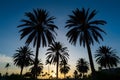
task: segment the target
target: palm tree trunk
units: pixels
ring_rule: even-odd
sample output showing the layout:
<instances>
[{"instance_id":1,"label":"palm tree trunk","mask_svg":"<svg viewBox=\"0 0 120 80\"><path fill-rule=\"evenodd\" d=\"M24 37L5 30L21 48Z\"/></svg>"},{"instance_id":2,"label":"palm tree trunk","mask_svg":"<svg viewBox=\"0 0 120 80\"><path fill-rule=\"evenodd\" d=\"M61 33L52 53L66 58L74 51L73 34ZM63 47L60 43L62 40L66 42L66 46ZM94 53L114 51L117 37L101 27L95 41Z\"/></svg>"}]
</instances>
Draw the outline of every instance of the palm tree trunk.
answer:
<instances>
[{"instance_id":1,"label":"palm tree trunk","mask_svg":"<svg viewBox=\"0 0 120 80\"><path fill-rule=\"evenodd\" d=\"M48 79L50 79L50 72L49 63L48 66Z\"/></svg>"},{"instance_id":2,"label":"palm tree trunk","mask_svg":"<svg viewBox=\"0 0 120 80\"><path fill-rule=\"evenodd\" d=\"M84 71L82 74L82 78L84 78Z\"/></svg>"},{"instance_id":3,"label":"palm tree trunk","mask_svg":"<svg viewBox=\"0 0 120 80\"><path fill-rule=\"evenodd\" d=\"M37 79L37 69L38 63L38 59L39 47L39 43L37 43L36 51L35 60L34 67L35 65L35 71L34 78Z\"/></svg>"},{"instance_id":4,"label":"palm tree trunk","mask_svg":"<svg viewBox=\"0 0 120 80\"><path fill-rule=\"evenodd\" d=\"M23 68L22 66L21 69L20 74L22 77Z\"/></svg>"},{"instance_id":5,"label":"palm tree trunk","mask_svg":"<svg viewBox=\"0 0 120 80\"><path fill-rule=\"evenodd\" d=\"M64 80L65 78L65 72L64 74Z\"/></svg>"},{"instance_id":6,"label":"palm tree trunk","mask_svg":"<svg viewBox=\"0 0 120 80\"><path fill-rule=\"evenodd\" d=\"M93 61L92 56L91 49L87 38L86 40L86 45L88 53L90 64L91 69L92 73L92 75L95 75L95 70Z\"/></svg>"},{"instance_id":7,"label":"palm tree trunk","mask_svg":"<svg viewBox=\"0 0 120 80\"><path fill-rule=\"evenodd\" d=\"M58 72L59 60L59 53L57 53L57 60L56 71L56 76L57 80L58 80Z\"/></svg>"}]
</instances>

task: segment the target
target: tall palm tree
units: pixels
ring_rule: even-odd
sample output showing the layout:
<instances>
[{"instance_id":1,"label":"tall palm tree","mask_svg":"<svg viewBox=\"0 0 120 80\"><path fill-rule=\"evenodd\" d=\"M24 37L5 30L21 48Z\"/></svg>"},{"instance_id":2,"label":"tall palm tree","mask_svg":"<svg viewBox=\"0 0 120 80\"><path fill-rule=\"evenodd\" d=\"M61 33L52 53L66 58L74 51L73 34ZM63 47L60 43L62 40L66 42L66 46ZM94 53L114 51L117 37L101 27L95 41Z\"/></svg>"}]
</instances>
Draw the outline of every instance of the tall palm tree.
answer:
<instances>
[{"instance_id":1,"label":"tall palm tree","mask_svg":"<svg viewBox=\"0 0 120 80\"><path fill-rule=\"evenodd\" d=\"M107 23L103 20L96 20L92 19L94 18L96 14L96 10L93 10L91 13L89 9L85 10L84 8L81 10L80 11L77 7L77 9L71 12L74 14L70 15L69 14L69 19L67 20L65 28L68 28L69 30L66 35L67 36L70 43L74 45L78 44L77 43L77 40L81 46L82 45L87 48L89 59L92 73L95 73L94 63L93 62L91 50L91 44L93 45L95 41L99 43L99 39L103 40L102 35L99 33L106 33L103 30L98 27L98 25L103 25Z\"/></svg>"},{"instance_id":2,"label":"tall palm tree","mask_svg":"<svg viewBox=\"0 0 120 80\"><path fill-rule=\"evenodd\" d=\"M37 46L36 47L36 52L35 59L36 63L33 65L37 68L38 63L37 65L39 51L40 46L41 47L45 47L49 44L53 42L54 42L55 36L56 34L55 29L57 29L59 28L55 25L54 24L53 20L56 18L52 16L49 16L49 14L46 10L42 9L33 9L33 12L29 12L25 13L25 16L29 19L26 19L20 20L24 23L20 25L17 27L22 29L20 30L21 34L21 39L22 39L27 36L26 42L25 42L28 46L32 41L33 43L33 47ZM37 72L36 70L36 76L34 77L37 77Z\"/></svg>"},{"instance_id":3,"label":"tall palm tree","mask_svg":"<svg viewBox=\"0 0 120 80\"><path fill-rule=\"evenodd\" d=\"M81 58L77 61L77 63L76 67L79 72L81 72L83 77L84 77L84 73L87 73L89 69L88 64L87 60L86 62L85 59Z\"/></svg>"},{"instance_id":4,"label":"tall palm tree","mask_svg":"<svg viewBox=\"0 0 120 80\"><path fill-rule=\"evenodd\" d=\"M43 69L43 64L40 59L39 61L38 59L37 63L38 65L36 71L37 69L37 75L38 77L41 72L42 74ZM35 68L37 67L34 66L35 61L33 61L32 65L33 63L33 65L30 69L31 72L34 78L35 75Z\"/></svg>"},{"instance_id":5,"label":"tall palm tree","mask_svg":"<svg viewBox=\"0 0 120 80\"><path fill-rule=\"evenodd\" d=\"M7 68L6 75L8 73L8 69L10 66L10 64L8 62L5 66L6 70Z\"/></svg>"},{"instance_id":6,"label":"tall palm tree","mask_svg":"<svg viewBox=\"0 0 120 80\"><path fill-rule=\"evenodd\" d=\"M112 47L106 46L101 46L96 50L95 59L96 57L96 62L102 67L106 68L110 68L109 69L115 66L116 68L117 66L117 64L120 63L120 58L114 53L116 53L115 49L112 49Z\"/></svg>"},{"instance_id":7,"label":"tall palm tree","mask_svg":"<svg viewBox=\"0 0 120 80\"><path fill-rule=\"evenodd\" d=\"M66 61L61 61L60 66L60 72L64 74L64 79L66 75L68 73L70 69L70 66L69 68L70 64L69 66Z\"/></svg>"},{"instance_id":8,"label":"tall palm tree","mask_svg":"<svg viewBox=\"0 0 120 80\"><path fill-rule=\"evenodd\" d=\"M56 77L58 80L58 71L59 61L64 61L65 60L66 62L69 56L67 47L64 47L60 42L57 42L53 43L47 47L50 47L46 50L49 52L46 53L47 57L47 60L51 63L56 64Z\"/></svg>"},{"instance_id":9,"label":"tall palm tree","mask_svg":"<svg viewBox=\"0 0 120 80\"><path fill-rule=\"evenodd\" d=\"M28 66L31 65L32 61L33 63L33 57L32 59L33 53L32 55L33 51L30 50L32 49L28 48L30 47L24 46L19 48L15 51L17 52L13 55L14 64L19 67L21 68L20 75L22 75L23 68Z\"/></svg>"}]
</instances>

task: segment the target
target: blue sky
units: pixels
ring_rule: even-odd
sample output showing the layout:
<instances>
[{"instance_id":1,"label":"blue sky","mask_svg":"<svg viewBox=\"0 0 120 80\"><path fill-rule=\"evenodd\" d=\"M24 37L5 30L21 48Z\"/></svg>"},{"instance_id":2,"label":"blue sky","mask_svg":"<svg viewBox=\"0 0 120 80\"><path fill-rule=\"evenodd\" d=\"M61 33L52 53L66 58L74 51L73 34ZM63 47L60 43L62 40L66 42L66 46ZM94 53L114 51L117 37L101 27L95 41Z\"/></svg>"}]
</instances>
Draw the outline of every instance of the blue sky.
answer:
<instances>
[{"instance_id":1,"label":"blue sky","mask_svg":"<svg viewBox=\"0 0 120 80\"><path fill-rule=\"evenodd\" d=\"M7 61L10 62L11 58L15 52L15 50L19 47L24 45L25 39L24 39L20 41L20 33L18 33L19 29L17 28L16 27L21 24L20 20L27 17L23 16L25 12L29 12L33 10L33 9L40 8L45 9L49 12L51 16L56 16L55 23L59 28L60 29L56 31L58 32L57 41L61 41L64 45L68 47L70 56L69 63L72 66L70 67L75 67L76 61L80 58L82 57L88 60L88 57L86 49L81 46L78 45L74 46L68 43L67 39L65 36L65 35L67 31L64 27L69 14L72 14L72 10L74 10L77 8L81 9L82 8L90 8L91 10L96 9L97 11L96 19L102 19L107 21L107 24L103 26L99 26L106 31L107 35L103 35L104 39L104 42L100 42L102 43L100 44L95 43L94 46L90 47L92 48L93 57L94 57L95 51L99 46L104 45L110 46L118 52L117 54L120 56L120 48L119 50L120 44L119 45L120 37L120 0L0 0L0 64L3 64L0 66L0 70L2 70L3 67ZM39 54L39 58L42 59L42 60L44 64L45 59L46 55L45 57L46 48L41 48ZM30 47L32 48L32 44ZM4 60L1 60L2 59Z\"/></svg>"}]
</instances>

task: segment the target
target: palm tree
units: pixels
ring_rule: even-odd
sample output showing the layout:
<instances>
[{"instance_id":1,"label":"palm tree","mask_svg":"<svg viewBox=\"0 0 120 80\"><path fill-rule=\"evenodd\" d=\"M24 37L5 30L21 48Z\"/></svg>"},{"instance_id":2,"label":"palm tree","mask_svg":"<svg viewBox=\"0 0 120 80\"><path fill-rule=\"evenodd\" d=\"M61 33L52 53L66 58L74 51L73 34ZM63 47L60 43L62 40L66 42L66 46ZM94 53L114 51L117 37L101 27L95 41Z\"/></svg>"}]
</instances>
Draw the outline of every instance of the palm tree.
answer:
<instances>
[{"instance_id":1,"label":"palm tree","mask_svg":"<svg viewBox=\"0 0 120 80\"><path fill-rule=\"evenodd\" d=\"M32 56L34 55L32 53L34 52L30 50L32 49L28 48L30 47L24 46L22 47L21 47L17 49L15 54L13 56L14 64L19 67L21 68L20 75L22 75L23 68L28 66L31 65L31 64L33 60Z\"/></svg>"},{"instance_id":2,"label":"palm tree","mask_svg":"<svg viewBox=\"0 0 120 80\"><path fill-rule=\"evenodd\" d=\"M60 72L64 74L64 79L66 75L68 73L70 69L70 66L69 68L70 64L69 66L66 61L61 61L60 66Z\"/></svg>"},{"instance_id":3,"label":"palm tree","mask_svg":"<svg viewBox=\"0 0 120 80\"><path fill-rule=\"evenodd\" d=\"M77 80L79 76L77 70L74 71L74 76L75 80Z\"/></svg>"},{"instance_id":4,"label":"palm tree","mask_svg":"<svg viewBox=\"0 0 120 80\"><path fill-rule=\"evenodd\" d=\"M50 17L48 12L46 10L42 9L33 9L33 12L29 12L25 13L25 16L29 19L26 19L20 20L24 23L20 25L17 27L22 29L18 32L21 32L21 39L22 39L27 36L26 42L25 42L28 46L32 41L33 43L33 47L37 46L36 47L36 51L35 60L36 63L33 65L37 68L38 63L37 65L39 51L40 46L41 47L45 47L49 44L53 42L54 42L55 36L56 34L55 29L57 29L59 28L55 25L54 24L53 20L56 18L52 16ZM37 77L37 70L36 73L35 77Z\"/></svg>"},{"instance_id":5,"label":"palm tree","mask_svg":"<svg viewBox=\"0 0 120 80\"><path fill-rule=\"evenodd\" d=\"M98 25L103 25L107 23L103 20L93 20L93 18L94 18L96 14L96 10L94 10L91 12L89 12L89 9L85 10L84 8L81 10L79 10L78 8L72 12L74 14L70 15L69 14L69 18L71 19L67 20L65 28L68 28L69 30L66 35L68 37L69 43L74 44L72 45L76 45L78 40L79 42L79 44L82 45L87 48L89 59L92 73L94 74L95 72L94 64L93 62L91 50L91 44L93 45L95 40L97 42L99 43L99 39L103 40L102 36L101 36L100 32L102 33L106 33L103 30L98 27Z\"/></svg>"},{"instance_id":6,"label":"palm tree","mask_svg":"<svg viewBox=\"0 0 120 80\"><path fill-rule=\"evenodd\" d=\"M47 60L51 63L56 64L56 77L58 80L58 71L59 61L66 61L66 63L69 56L67 47L64 47L60 42L56 42L54 43L53 43L47 47L50 47L46 50L49 52L46 53L47 57Z\"/></svg>"},{"instance_id":7,"label":"palm tree","mask_svg":"<svg viewBox=\"0 0 120 80\"><path fill-rule=\"evenodd\" d=\"M6 70L7 68L6 75L8 73L8 69L10 66L10 64L8 62L5 66Z\"/></svg>"},{"instance_id":8,"label":"palm tree","mask_svg":"<svg viewBox=\"0 0 120 80\"><path fill-rule=\"evenodd\" d=\"M84 77L84 73L87 73L89 69L88 64L87 60L86 62L85 59L81 58L77 61L77 63L76 67L79 72L81 72L83 77Z\"/></svg>"},{"instance_id":9,"label":"palm tree","mask_svg":"<svg viewBox=\"0 0 120 80\"><path fill-rule=\"evenodd\" d=\"M120 58L114 53L116 53L115 49L112 49L112 47L106 46L101 46L96 50L95 59L96 57L96 62L102 67L106 68L110 68L109 69L115 66L116 67L118 66L116 65L120 62Z\"/></svg>"},{"instance_id":10,"label":"palm tree","mask_svg":"<svg viewBox=\"0 0 120 80\"><path fill-rule=\"evenodd\" d=\"M36 71L37 69L37 75L38 77L41 72L42 74L43 69L43 64L40 59L39 61L38 59L37 64L38 64ZM33 78L35 75L35 69L36 67L34 65L30 68L31 74L32 72ZM34 60L32 64L36 63L35 62Z\"/></svg>"}]
</instances>

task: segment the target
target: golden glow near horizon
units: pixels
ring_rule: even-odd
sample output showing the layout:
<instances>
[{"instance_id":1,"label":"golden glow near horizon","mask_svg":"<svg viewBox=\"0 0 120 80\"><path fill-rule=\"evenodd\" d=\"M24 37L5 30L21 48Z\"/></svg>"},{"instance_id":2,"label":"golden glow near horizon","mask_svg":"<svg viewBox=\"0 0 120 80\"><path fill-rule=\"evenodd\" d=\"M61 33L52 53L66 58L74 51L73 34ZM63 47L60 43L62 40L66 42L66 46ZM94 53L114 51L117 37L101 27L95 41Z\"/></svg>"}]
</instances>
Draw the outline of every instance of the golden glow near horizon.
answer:
<instances>
[{"instance_id":1,"label":"golden glow near horizon","mask_svg":"<svg viewBox=\"0 0 120 80\"><path fill-rule=\"evenodd\" d=\"M5 75L6 71L5 67L6 63L10 63L11 66L8 68L8 73L10 74L14 73L15 75L16 73L19 74L20 72L20 68L14 65L13 64L12 58L4 55L1 55L0 60L3 62L0 62L1 63L0 67L0 71L3 75L4 73ZM43 68L44 66L43 70L44 74L43 72L44 75L46 72L50 74L51 75L53 76L51 77L56 77L56 65L45 65L45 60L44 56L42 60L41 58L43 65L44 63ZM70 66L70 72L69 70L68 74L65 75L67 76L69 76L73 77L73 73L75 69L76 71L76 67L74 66L76 66L76 62L79 58L80 57L71 57L73 58L68 60L69 62L68 63ZM26 67L28 68L24 68L23 73L24 75L26 72L30 72L29 68L31 67ZM63 73L62 75L59 71L59 77L62 78L63 78ZM44 51L45 50L41 51L44 52ZM45 78L47 77L46 75ZM43 56L42 54L41 56ZM49 68L49 72L48 70ZM75 60L76 58L76 61ZM90 71L89 72L90 74Z\"/></svg>"}]
</instances>

